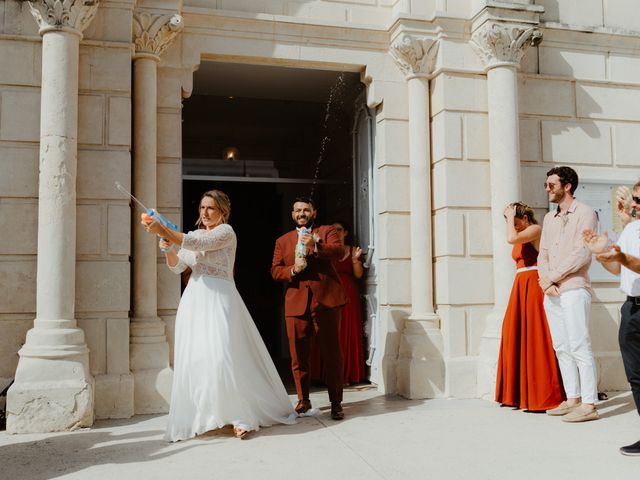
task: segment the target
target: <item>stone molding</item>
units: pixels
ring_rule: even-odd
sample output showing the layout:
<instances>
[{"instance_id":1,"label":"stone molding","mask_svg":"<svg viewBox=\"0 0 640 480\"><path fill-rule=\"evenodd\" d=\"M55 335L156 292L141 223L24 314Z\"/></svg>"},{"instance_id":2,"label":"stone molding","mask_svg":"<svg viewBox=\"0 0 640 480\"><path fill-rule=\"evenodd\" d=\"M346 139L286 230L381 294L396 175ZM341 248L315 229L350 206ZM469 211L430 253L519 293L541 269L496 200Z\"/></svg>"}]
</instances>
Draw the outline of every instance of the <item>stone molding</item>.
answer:
<instances>
[{"instance_id":1,"label":"stone molding","mask_svg":"<svg viewBox=\"0 0 640 480\"><path fill-rule=\"evenodd\" d=\"M40 28L39 32L41 35L51 30L70 30L76 33L81 34L91 21L97 12L99 0L38 0L27 2L33 16Z\"/></svg>"},{"instance_id":2,"label":"stone molding","mask_svg":"<svg viewBox=\"0 0 640 480\"><path fill-rule=\"evenodd\" d=\"M139 10L134 12L133 17L133 41L136 55L143 54L150 54L158 57L164 53L184 26L183 17L177 13L169 14L157 14Z\"/></svg>"},{"instance_id":3,"label":"stone molding","mask_svg":"<svg viewBox=\"0 0 640 480\"><path fill-rule=\"evenodd\" d=\"M404 34L390 45L390 53L401 70L408 77L422 76L428 77L433 71L438 50L439 44L438 40L434 38Z\"/></svg>"},{"instance_id":4,"label":"stone molding","mask_svg":"<svg viewBox=\"0 0 640 480\"><path fill-rule=\"evenodd\" d=\"M529 46L537 46L542 40L544 34L536 27L520 24L500 23L491 21L485 23L472 34L471 44L487 69L503 65L519 67L521 60Z\"/></svg>"}]
</instances>

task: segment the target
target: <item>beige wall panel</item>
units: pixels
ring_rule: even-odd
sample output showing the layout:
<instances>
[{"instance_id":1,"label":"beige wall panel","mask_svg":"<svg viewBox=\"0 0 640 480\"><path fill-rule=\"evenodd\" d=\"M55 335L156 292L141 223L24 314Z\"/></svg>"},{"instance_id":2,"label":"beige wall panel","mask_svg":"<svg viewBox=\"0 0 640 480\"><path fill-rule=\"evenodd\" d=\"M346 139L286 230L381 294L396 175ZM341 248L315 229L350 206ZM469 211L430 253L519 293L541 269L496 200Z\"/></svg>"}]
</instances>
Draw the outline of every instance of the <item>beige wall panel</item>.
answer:
<instances>
[{"instance_id":1,"label":"beige wall panel","mask_svg":"<svg viewBox=\"0 0 640 480\"><path fill-rule=\"evenodd\" d=\"M442 110L453 110L487 112L487 89L486 76L440 74L432 82L431 92L432 114L434 116Z\"/></svg>"},{"instance_id":2,"label":"beige wall panel","mask_svg":"<svg viewBox=\"0 0 640 480\"><path fill-rule=\"evenodd\" d=\"M0 140L13 141L24 141L39 142L40 114L40 91L35 89L27 90L6 90L1 92L0 101Z\"/></svg>"},{"instance_id":3,"label":"beige wall panel","mask_svg":"<svg viewBox=\"0 0 640 480\"><path fill-rule=\"evenodd\" d=\"M106 335L106 320L103 318L78 318L78 326L85 332L85 340L89 349L89 363L92 376L106 373L106 358L107 354Z\"/></svg>"},{"instance_id":4,"label":"beige wall panel","mask_svg":"<svg viewBox=\"0 0 640 480\"><path fill-rule=\"evenodd\" d=\"M464 213L449 209L444 209L436 211L433 222L434 238L433 246L434 250L434 255L437 257L452 255L461 256L465 254Z\"/></svg>"},{"instance_id":5,"label":"beige wall panel","mask_svg":"<svg viewBox=\"0 0 640 480\"><path fill-rule=\"evenodd\" d=\"M130 92L131 86L131 56L132 52L128 45L124 48L102 47L86 45L81 45L80 52L79 75L79 90Z\"/></svg>"},{"instance_id":6,"label":"beige wall panel","mask_svg":"<svg viewBox=\"0 0 640 480\"><path fill-rule=\"evenodd\" d=\"M593 122L572 122L542 121L543 161L551 163L568 164L589 164L612 165L611 140L610 126Z\"/></svg>"},{"instance_id":7,"label":"beige wall panel","mask_svg":"<svg viewBox=\"0 0 640 480\"><path fill-rule=\"evenodd\" d=\"M101 312L128 311L130 303L130 264L126 262L86 261L76 262L76 312Z\"/></svg>"},{"instance_id":8,"label":"beige wall panel","mask_svg":"<svg viewBox=\"0 0 640 480\"><path fill-rule=\"evenodd\" d=\"M104 110L104 97L95 95L79 95L78 112L78 144L101 145L103 142Z\"/></svg>"},{"instance_id":9,"label":"beige wall panel","mask_svg":"<svg viewBox=\"0 0 640 480\"><path fill-rule=\"evenodd\" d=\"M410 260L380 260L379 264L379 268L384 281L379 283L378 296L378 300L379 304L404 305L408 305L411 303L410 266Z\"/></svg>"},{"instance_id":10,"label":"beige wall panel","mask_svg":"<svg viewBox=\"0 0 640 480\"><path fill-rule=\"evenodd\" d=\"M409 165L409 155L408 151L409 145L409 140L408 121L400 120L387 119L382 121L377 124L375 137L376 143L376 157L378 166L391 165Z\"/></svg>"},{"instance_id":11,"label":"beige wall panel","mask_svg":"<svg viewBox=\"0 0 640 480\"><path fill-rule=\"evenodd\" d=\"M436 293L436 303L454 305L476 304L493 303L493 276L491 259L474 259L455 257L441 257L435 264L435 271L437 280Z\"/></svg>"},{"instance_id":12,"label":"beige wall panel","mask_svg":"<svg viewBox=\"0 0 640 480\"><path fill-rule=\"evenodd\" d=\"M377 95L380 96L383 102L382 107L382 111L376 116L380 119L385 119L408 120L408 94L406 82L396 82L375 80L373 85Z\"/></svg>"},{"instance_id":13,"label":"beige wall panel","mask_svg":"<svg viewBox=\"0 0 640 480\"><path fill-rule=\"evenodd\" d=\"M548 209L548 196L543 185L546 180L546 172L555 165L550 165L530 166L529 165L521 167L522 200L524 201L535 209ZM542 223L542 217L538 217L538 221Z\"/></svg>"},{"instance_id":14,"label":"beige wall panel","mask_svg":"<svg viewBox=\"0 0 640 480\"><path fill-rule=\"evenodd\" d=\"M107 253L115 255L130 255L131 242L130 238L131 232L131 207L123 205L108 205L107 234Z\"/></svg>"},{"instance_id":15,"label":"beige wall panel","mask_svg":"<svg viewBox=\"0 0 640 480\"><path fill-rule=\"evenodd\" d=\"M132 122L131 101L129 97L109 97L108 136L107 142L111 145L127 146L131 145L131 128Z\"/></svg>"},{"instance_id":16,"label":"beige wall panel","mask_svg":"<svg viewBox=\"0 0 640 480\"><path fill-rule=\"evenodd\" d=\"M0 65L4 65L0 70L0 84L9 85L19 85L38 86L40 83L40 74L39 57L36 53L36 49L40 48L39 44L35 42L25 41L15 41L7 39L3 39L0 43Z\"/></svg>"},{"instance_id":17,"label":"beige wall panel","mask_svg":"<svg viewBox=\"0 0 640 480\"><path fill-rule=\"evenodd\" d=\"M580 50L570 50L562 48L550 47L544 47L544 42L540 47L539 61L540 69L539 73L544 74L558 76L565 76L573 78L602 80L606 80L606 53Z\"/></svg>"},{"instance_id":18,"label":"beige wall panel","mask_svg":"<svg viewBox=\"0 0 640 480\"><path fill-rule=\"evenodd\" d=\"M603 24L602 7L602 0L536 0L534 4L543 6L545 10L542 16L542 20L547 21L558 22L571 25L584 26L600 26Z\"/></svg>"},{"instance_id":19,"label":"beige wall panel","mask_svg":"<svg viewBox=\"0 0 640 480\"><path fill-rule=\"evenodd\" d=\"M180 299L180 276L172 272L164 263L158 263L158 310L168 310L177 309Z\"/></svg>"},{"instance_id":20,"label":"beige wall panel","mask_svg":"<svg viewBox=\"0 0 640 480\"><path fill-rule=\"evenodd\" d=\"M181 195L182 181L182 173L181 164L177 163L157 163L157 175L158 193L157 197L158 203L158 208L167 207L175 207L180 208L182 203Z\"/></svg>"},{"instance_id":21,"label":"beige wall panel","mask_svg":"<svg viewBox=\"0 0 640 480\"><path fill-rule=\"evenodd\" d=\"M106 371L110 374L124 374L129 373L129 318L110 318L106 320L106 345L107 349L106 364Z\"/></svg>"},{"instance_id":22,"label":"beige wall panel","mask_svg":"<svg viewBox=\"0 0 640 480\"><path fill-rule=\"evenodd\" d=\"M620 28L636 32L640 31L640 10L637 0L603 0L604 4L604 10L605 14L604 21L605 26L609 27Z\"/></svg>"},{"instance_id":23,"label":"beige wall panel","mask_svg":"<svg viewBox=\"0 0 640 480\"><path fill-rule=\"evenodd\" d=\"M576 89L577 113L579 117L640 121L640 88L636 87L627 87L607 85L591 85L577 84Z\"/></svg>"},{"instance_id":24,"label":"beige wall panel","mask_svg":"<svg viewBox=\"0 0 640 480\"><path fill-rule=\"evenodd\" d=\"M456 308L446 305L437 309L437 313L441 319L441 328L444 339L444 355L446 358L467 356L467 338L466 313L464 308Z\"/></svg>"},{"instance_id":25,"label":"beige wall panel","mask_svg":"<svg viewBox=\"0 0 640 480\"><path fill-rule=\"evenodd\" d=\"M0 248L0 254L7 255L35 255L37 251L37 236L38 228L37 224L38 212L38 208L37 201L33 200L19 201L7 201L0 198L0 232L2 232L2 242Z\"/></svg>"},{"instance_id":26,"label":"beige wall panel","mask_svg":"<svg viewBox=\"0 0 640 480\"><path fill-rule=\"evenodd\" d=\"M378 212L404 212L409 211L410 207L409 194L409 168L398 166L386 166L378 170L377 187L378 185L377 202Z\"/></svg>"},{"instance_id":27,"label":"beige wall panel","mask_svg":"<svg viewBox=\"0 0 640 480\"><path fill-rule=\"evenodd\" d=\"M38 195L39 153L38 147L35 143L32 147L19 148L7 147L0 147L0 183L0 191L4 197L35 197Z\"/></svg>"},{"instance_id":28,"label":"beige wall panel","mask_svg":"<svg viewBox=\"0 0 640 480\"><path fill-rule=\"evenodd\" d=\"M115 181L119 181L125 187L130 184L131 171L130 152L124 151L78 150L77 195L79 199L124 199L123 195L115 187Z\"/></svg>"},{"instance_id":29,"label":"beige wall panel","mask_svg":"<svg viewBox=\"0 0 640 480\"><path fill-rule=\"evenodd\" d=\"M573 88L573 84L568 81L560 81L527 77L520 77L519 82L519 114L547 115L560 116L574 116L575 110Z\"/></svg>"},{"instance_id":30,"label":"beige wall panel","mask_svg":"<svg viewBox=\"0 0 640 480\"><path fill-rule=\"evenodd\" d=\"M116 5L125 7L123 4L102 3L95 16L83 34L83 38L87 39L131 43L132 21L131 8L116 8Z\"/></svg>"},{"instance_id":31,"label":"beige wall panel","mask_svg":"<svg viewBox=\"0 0 640 480\"><path fill-rule=\"evenodd\" d=\"M408 213L400 214L388 213L377 216L379 228L379 233L377 241L376 252L379 258L389 259L390 258L410 258L410 218Z\"/></svg>"},{"instance_id":32,"label":"beige wall panel","mask_svg":"<svg viewBox=\"0 0 640 480\"><path fill-rule=\"evenodd\" d=\"M462 114L455 112L442 111L432 118L432 126L431 130L432 136L432 162L437 162L444 159L462 159Z\"/></svg>"},{"instance_id":33,"label":"beige wall panel","mask_svg":"<svg viewBox=\"0 0 640 480\"><path fill-rule=\"evenodd\" d=\"M24 343L26 338L26 334L29 329L33 327L33 317L26 319L4 319L0 320L0 329L3 333L0 336L0 378L13 378L17 367L19 357L18 352Z\"/></svg>"},{"instance_id":34,"label":"beige wall panel","mask_svg":"<svg viewBox=\"0 0 640 480\"><path fill-rule=\"evenodd\" d=\"M162 114L161 112L158 116L158 140L157 153L158 157L166 157L181 158L182 137L181 133L182 125L182 119L180 113Z\"/></svg>"},{"instance_id":35,"label":"beige wall panel","mask_svg":"<svg viewBox=\"0 0 640 480\"><path fill-rule=\"evenodd\" d=\"M76 251L77 255L100 255L102 252L102 242L104 223L102 216L102 207L99 205L85 205L79 204L76 209L77 219Z\"/></svg>"},{"instance_id":36,"label":"beige wall panel","mask_svg":"<svg viewBox=\"0 0 640 480\"><path fill-rule=\"evenodd\" d=\"M486 325L486 319L494 307L491 305L481 305L477 306L468 307L467 323L468 331L468 355L475 356L479 354L481 338L485 331Z\"/></svg>"},{"instance_id":37,"label":"beige wall panel","mask_svg":"<svg viewBox=\"0 0 640 480\"><path fill-rule=\"evenodd\" d=\"M446 207L490 207L490 185L489 162L464 162L447 160L437 163L433 169L433 208L438 209Z\"/></svg>"},{"instance_id":38,"label":"beige wall panel","mask_svg":"<svg viewBox=\"0 0 640 480\"><path fill-rule=\"evenodd\" d=\"M36 306L36 260L34 256L33 260L13 261L4 261L0 262L0 300L0 313L31 313L35 314Z\"/></svg>"},{"instance_id":39,"label":"beige wall panel","mask_svg":"<svg viewBox=\"0 0 640 480\"><path fill-rule=\"evenodd\" d=\"M529 118L520 118L519 127L520 149L520 156L521 160L539 162L542 158L541 129L540 120Z\"/></svg>"},{"instance_id":40,"label":"beige wall panel","mask_svg":"<svg viewBox=\"0 0 640 480\"><path fill-rule=\"evenodd\" d=\"M489 159L489 140L488 119L486 114L464 114L464 141L465 157L470 160Z\"/></svg>"},{"instance_id":41,"label":"beige wall panel","mask_svg":"<svg viewBox=\"0 0 640 480\"><path fill-rule=\"evenodd\" d=\"M618 336L618 332L620 320L620 305L616 304L611 304L593 303L591 307L591 313L589 326L592 342L593 351L598 352L615 351L619 349Z\"/></svg>"},{"instance_id":42,"label":"beige wall panel","mask_svg":"<svg viewBox=\"0 0 640 480\"><path fill-rule=\"evenodd\" d=\"M614 161L617 166L640 167L640 124L619 124L613 126L614 152Z\"/></svg>"},{"instance_id":43,"label":"beige wall panel","mask_svg":"<svg viewBox=\"0 0 640 480\"><path fill-rule=\"evenodd\" d=\"M640 55L633 55L611 52L609 55L609 76L612 81L617 82L636 83L640 82Z\"/></svg>"},{"instance_id":44,"label":"beige wall panel","mask_svg":"<svg viewBox=\"0 0 640 480\"><path fill-rule=\"evenodd\" d=\"M490 256L493 254L492 245L492 233L491 210L476 210L466 213L467 226L467 250L469 255L476 256Z\"/></svg>"}]
</instances>

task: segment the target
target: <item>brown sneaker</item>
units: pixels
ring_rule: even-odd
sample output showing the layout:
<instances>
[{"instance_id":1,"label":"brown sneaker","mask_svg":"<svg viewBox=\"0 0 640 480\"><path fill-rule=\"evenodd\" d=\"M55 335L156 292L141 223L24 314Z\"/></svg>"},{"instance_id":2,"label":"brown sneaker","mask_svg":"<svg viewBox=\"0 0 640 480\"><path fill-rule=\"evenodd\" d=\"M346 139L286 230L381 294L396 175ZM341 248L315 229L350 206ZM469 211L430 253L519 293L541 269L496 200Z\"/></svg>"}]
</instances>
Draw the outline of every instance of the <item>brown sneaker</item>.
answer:
<instances>
[{"instance_id":1,"label":"brown sneaker","mask_svg":"<svg viewBox=\"0 0 640 480\"><path fill-rule=\"evenodd\" d=\"M569 405L565 400L561 404L553 409L547 410L546 413L551 416L561 416L566 415L574 410L580 406L581 406L581 402L573 405Z\"/></svg>"},{"instance_id":2,"label":"brown sneaker","mask_svg":"<svg viewBox=\"0 0 640 480\"><path fill-rule=\"evenodd\" d=\"M593 408L588 410L584 408L577 408L565 415L562 419L562 421L572 423L583 422L588 421L595 420L599 419L599 415L597 409Z\"/></svg>"},{"instance_id":3,"label":"brown sneaker","mask_svg":"<svg viewBox=\"0 0 640 480\"><path fill-rule=\"evenodd\" d=\"M295 408L295 412L298 414L303 414L310 410L312 407L310 400L306 399L302 399L304 400L299 400Z\"/></svg>"}]
</instances>

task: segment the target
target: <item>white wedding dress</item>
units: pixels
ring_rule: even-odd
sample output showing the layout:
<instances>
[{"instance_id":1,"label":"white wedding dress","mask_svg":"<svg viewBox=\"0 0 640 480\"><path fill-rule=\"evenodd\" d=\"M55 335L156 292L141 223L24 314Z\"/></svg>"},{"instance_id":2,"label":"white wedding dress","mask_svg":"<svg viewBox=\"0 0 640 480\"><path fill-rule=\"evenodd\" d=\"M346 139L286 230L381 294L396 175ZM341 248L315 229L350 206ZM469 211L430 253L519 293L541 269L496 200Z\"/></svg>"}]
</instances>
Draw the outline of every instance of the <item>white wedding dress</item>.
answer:
<instances>
[{"instance_id":1,"label":"white wedding dress","mask_svg":"<svg viewBox=\"0 0 640 480\"><path fill-rule=\"evenodd\" d=\"M178 254L179 262L172 270L178 274L190 266L192 274L180 302L176 317L175 338L174 376L169 416L165 439L169 441L185 440L204 432L230 424L245 430L254 430L277 423L295 424L295 412L268 352L233 280L233 269L236 247L236 235L229 224L222 224L211 230L197 230L186 234Z\"/></svg>"}]
</instances>

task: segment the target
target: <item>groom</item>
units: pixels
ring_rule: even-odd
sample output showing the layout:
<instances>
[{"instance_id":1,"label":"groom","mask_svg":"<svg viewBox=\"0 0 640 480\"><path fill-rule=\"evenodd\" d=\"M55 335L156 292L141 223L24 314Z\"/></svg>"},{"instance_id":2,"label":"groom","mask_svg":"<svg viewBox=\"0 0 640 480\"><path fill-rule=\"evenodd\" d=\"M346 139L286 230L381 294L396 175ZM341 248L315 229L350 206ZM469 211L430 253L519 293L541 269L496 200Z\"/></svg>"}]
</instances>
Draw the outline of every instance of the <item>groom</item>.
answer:
<instances>
[{"instance_id":1,"label":"groom","mask_svg":"<svg viewBox=\"0 0 640 480\"><path fill-rule=\"evenodd\" d=\"M326 380L331 406L331 417L337 421L345 418L342 407L343 363L339 340L340 307L347 302L343 288L332 262L341 258L345 254L337 232L333 226L314 226L316 215L315 204L310 198L295 198L292 211L292 218L297 228L288 232L276 240L271 272L273 280L286 282L285 311L287 333L292 362L292 369L299 401L295 409L300 414L312 409L309 397L309 353L311 337L316 336L326 373Z\"/></svg>"}]
</instances>

